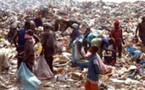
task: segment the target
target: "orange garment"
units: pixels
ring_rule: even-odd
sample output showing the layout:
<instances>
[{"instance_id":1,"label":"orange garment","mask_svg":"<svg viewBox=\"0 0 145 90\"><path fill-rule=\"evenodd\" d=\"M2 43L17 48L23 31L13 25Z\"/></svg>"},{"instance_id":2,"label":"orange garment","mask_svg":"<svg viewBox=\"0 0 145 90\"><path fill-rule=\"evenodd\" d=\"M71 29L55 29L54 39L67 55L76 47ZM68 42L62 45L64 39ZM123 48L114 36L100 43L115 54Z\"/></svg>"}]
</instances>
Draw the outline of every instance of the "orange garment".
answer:
<instances>
[{"instance_id":1,"label":"orange garment","mask_svg":"<svg viewBox=\"0 0 145 90\"><path fill-rule=\"evenodd\" d=\"M87 80L85 84L85 90L99 90L99 88L98 83L94 83L88 80Z\"/></svg>"}]
</instances>

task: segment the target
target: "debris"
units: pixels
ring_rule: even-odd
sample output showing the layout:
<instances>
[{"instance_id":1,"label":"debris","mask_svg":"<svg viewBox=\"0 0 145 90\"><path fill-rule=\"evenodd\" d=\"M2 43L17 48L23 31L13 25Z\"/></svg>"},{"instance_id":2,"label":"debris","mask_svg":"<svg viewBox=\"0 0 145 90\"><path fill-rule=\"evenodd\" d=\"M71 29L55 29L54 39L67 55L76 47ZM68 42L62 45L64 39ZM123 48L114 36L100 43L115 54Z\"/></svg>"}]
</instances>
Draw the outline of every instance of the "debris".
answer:
<instances>
[{"instance_id":1,"label":"debris","mask_svg":"<svg viewBox=\"0 0 145 90\"><path fill-rule=\"evenodd\" d=\"M83 74L78 72L74 72L70 75L72 75L71 78L75 80L82 80L83 79L82 75Z\"/></svg>"}]
</instances>

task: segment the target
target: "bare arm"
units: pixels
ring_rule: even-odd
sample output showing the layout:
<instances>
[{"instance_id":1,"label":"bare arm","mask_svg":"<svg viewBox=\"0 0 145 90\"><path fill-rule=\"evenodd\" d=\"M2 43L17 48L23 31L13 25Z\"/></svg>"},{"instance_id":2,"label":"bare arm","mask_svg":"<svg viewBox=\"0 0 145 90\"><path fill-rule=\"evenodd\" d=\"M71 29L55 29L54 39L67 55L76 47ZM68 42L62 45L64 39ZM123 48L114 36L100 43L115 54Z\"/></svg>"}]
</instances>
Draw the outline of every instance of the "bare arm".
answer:
<instances>
[{"instance_id":1,"label":"bare arm","mask_svg":"<svg viewBox=\"0 0 145 90\"><path fill-rule=\"evenodd\" d=\"M40 42L40 41L39 37L35 34L34 35L34 39L36 40L36 44L38 42Z\"/></svg>"},{"instance_id":2,"label":"bare arm","mask_svg":"<svg viewBox=\"0 0 145 90\"><path fill-rule=\"evenodd\" d=\"M135 34L137 36L138 35L139 25L138 23Z\"/></svg>"},{"instance_id":3,"label":"bare arm","mask_svg":"<svg viewBox=\"0 0 145 90\"><path fill-rule=\"evenodd\" d=\"M15 47L18 47L17 40L18 42L18 33L17 31L14 35L13 39Z\"/></svg>"}]
</instances>

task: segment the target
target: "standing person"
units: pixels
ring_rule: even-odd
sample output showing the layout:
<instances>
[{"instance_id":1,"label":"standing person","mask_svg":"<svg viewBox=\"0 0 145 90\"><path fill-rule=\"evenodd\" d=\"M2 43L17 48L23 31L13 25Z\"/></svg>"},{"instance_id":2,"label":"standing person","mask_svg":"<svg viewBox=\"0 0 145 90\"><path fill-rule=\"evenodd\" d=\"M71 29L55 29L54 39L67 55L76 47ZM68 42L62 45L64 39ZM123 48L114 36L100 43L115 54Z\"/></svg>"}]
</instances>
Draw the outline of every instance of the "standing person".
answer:
<instances>
[{"instance_id":1,"label":"standing person","mask_svg":"<svg viewBox=\"0 0 145 90\"><path fill-rule=\"evenodd\" d=\"M73 24L72 26L73 30L71 34L70 35L70 42L69 46L71 46L71 45L75 39L79 37L80 35L81 37L81 34L79 30L79 25L77 24Z\"/></svg>"},{"instance_id":2,"label":"standing person","mask_svg":"<svg viewBox=\"0 0 145 90\"><path fill-rule=\"evenodd\" d=\"M138 35L141 40L143 45L145 45L145 17L143 17L142 20L142 22L138 24L135 35L136 35L137 37Z\"/></svg>"},{"instance_id":3,"label":"standing person","mask_svg":"<svg viewBox=\"0 0 145 90\"><path fill-rule=\"evenodd\" d=\"M24 61L29 69L30 69L31 72L33 72L34 61L35 59L34 50L35 40L33 36L33 31L32 30L28 30L25 35L26 43L25 41L24 50Z\"/></svg>"},{"instance_id":4,"label":"standing person","mask_svg":"<svg viewBox=\"0 0 145 90\"><path fill-rule=\"evenodd\" d=\"M114 28L111 32L111 36L114 40L114 48L117 53L118 51L118 57L120 57L121 59L122 53L122 42L124 44L122 33L122 29L120 27L120 23L117 19L114 24Z\"/></svg>"},{"instance_id":5,"label":"standing person","mask_svg":"<svg viewBox=\"0 0 145 90\"><path fill-rule=\"evenodd\" d=\"M98 47L94 46L92 46L88 51L86 55L84 56L87 57L89 59L89 63L88 70L87 80L85 84L85 90L100 90L99 87L98 83L99 79L99 75L102 74L106 74L111 72L111 67L108 66L103 63L100 57L97 52L98 52ZM100 70L100 66L103 67L101 71ZM100 62L99 64L97 63Z\"/></svg>"},{"instance_id":6,"label":"standing person","mask_svg":"<svg viewBox=\"0 0 145 90\"><path fill-rule=\"evenodd\" d=\"M42 17L40 13L38 13L38 14L34 20L34 22L37 28L40 26L44 26L43 25Z\"/></svg>"},{"instance_id":7,"label":"standing person","mask_svg":"<svg viewBox=\"0 0 145 90\"><path fill-rule=\"evenodd\" d=\"M51 30L51 26L48 24L44 24L44 31L41 35L41 41L43 49L42 48L42 53L40 54L44 54L44 58L45 56L46 61L50 68L53 73L53 56L55 52L55 44L56 46L55 41L55 37L52 31Z\"/></svg>"},{"instance_id":8,"label":"standing person","mask_svg":"<svg viewBox=\"0 0 145 90\"><path fill-rule=\"evenodd\" d=\"M26 21L24 26L25 27L17 31L17 33L14 37L14 43L16 47L18 53L18 57L17 66L18 64L17 69L19 68L21 63L23 59L24 51L24 46L26 41L25 36L26 30L27 32L30 28L30 22L28 21Z\"/></svg>"}]
</instances>

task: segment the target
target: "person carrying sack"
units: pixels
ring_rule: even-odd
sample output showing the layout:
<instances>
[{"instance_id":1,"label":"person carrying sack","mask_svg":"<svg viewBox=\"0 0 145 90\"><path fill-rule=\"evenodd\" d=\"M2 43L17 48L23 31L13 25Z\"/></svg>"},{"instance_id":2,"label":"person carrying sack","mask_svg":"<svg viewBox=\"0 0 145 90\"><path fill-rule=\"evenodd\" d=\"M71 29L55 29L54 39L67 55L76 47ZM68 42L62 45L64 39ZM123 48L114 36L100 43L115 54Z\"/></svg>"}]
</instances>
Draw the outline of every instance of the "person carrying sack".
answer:
<instances>
[{"instance_id":1,"label":"person carrying sack","mask_svg":"<svg viewBox=\"0 0 145 90\"><path fill-rule=\"evenodd\" d=\"M98 49L98 47L94 46L92 46L88 51L86 55L84 56L87 57L89 59L89 63L88 70L87 80L85 84L85 90L100 90L99 87L98 82L100 73L101 74L106 74L111 72L112 70L111 66L108 66L104 64L100 57L97 53Z\"/></svg>"}]
</instances>

